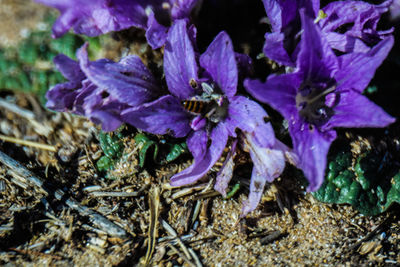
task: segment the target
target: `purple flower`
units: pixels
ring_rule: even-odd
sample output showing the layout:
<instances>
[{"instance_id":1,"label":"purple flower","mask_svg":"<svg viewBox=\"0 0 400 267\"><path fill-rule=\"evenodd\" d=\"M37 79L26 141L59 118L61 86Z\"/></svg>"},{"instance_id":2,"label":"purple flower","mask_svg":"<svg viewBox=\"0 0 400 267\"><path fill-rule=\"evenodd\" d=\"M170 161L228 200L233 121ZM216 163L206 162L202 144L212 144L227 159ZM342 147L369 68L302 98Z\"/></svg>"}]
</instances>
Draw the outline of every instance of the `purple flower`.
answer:
<instances>
[{"instance_id":1,"label":"purple flower","mask_svg":"<svg viewBox=\"0 0 400 267\"><path fill-rule=\"evenodd\" d=\"M104 0L72 0L68 1L62 0L35 0L38 2L59 10L61 14L53 26L53 37L57 38L63 35L72 27L76 33L91 36L96 36L113 31L118 31L132 27L135 27L147 30L146 36L150 45L154 48L159 48L164 44L169 25L176 19L188 18L193 8L194 8L198 0Z\"/></svg>"},{"instance_id":2,"label":"purple flower","mask_svg":"<svg viewBox=\"0 0 400 267\"><path fill-rule=\"evenodd\" d=\"M169 31L164 53L164 71L170 93L153 102L129 109L122 113L122 118L127 122L145 131L157 134L170 134L176 137L182 137L187 136L187 145L194 158L194 162L190 167L171 177L171 185L179 186L193 183L204 176L220 158L230 138L233 139L231 151L217 177L217 189L224 195L232 173L233 165L231 161L237 139L237 128L249 136L254 144L261 148L272 148L275 144L275 138L271 125L263 120L268 116L261 106L245 97L236 95L238 83L238 68L230 38L225 32L221 32L213 41L204 53L197 58L192 42L195 38L195 31L193 27L187 28L186 21L178 20ZM258 187L250 192L248 207L244 210L248 212L255 208L261 197L265 181L270 181L282 172L280 168L273 175L264 170L262 174L268 174L261 177L259 170L263 167L258 165L253 170L252 179L262 180ZM284 164L284 160L278 157L279 167Z\"/></svg>"},{"instance_id":3,"label":"purple flower","mask_svg":"<svg viewBox=\"0 0 400 267\"><path fill-rule=\"evenodd\" d=\"M268 57L283 65L294 67L299 51L298 43L300 39L301 33L300 9L305 9L306 14L310 17L314 19L321 29L330 46L334 49L343 53L360 52L367 52L380 41L387 37L394 30L380 31L377 30L377 24L382 14L388 11L390 0L380 5L374 5L361 1L338 1L332 2L325 7L319 13L319 1L315 0L311 1L303 0L263 0L264 4L268 18L269 18L272 32L265 35L264 54Z\"/></svg>"},{"instance_id":4,"label":"purple flower","mask_svg":"<svg viewBox=\"0 0 400 267\"><path fill-rule=\"evenodd\" d=\"M299 41L298 34L301 29L299 10L304 7L309 16L314 17L318 14L319 6L319 0L263 0L264 6L271 25L271 33L265 33L265 39L266 39L263 50L264 54L269 58L281 64L288 66L295 66L297 54L296 48Z\"/></svg>"},{"instance_id":5,"label":"purple flower","mask_svg":"<svg viewBox=\"0 0 400 267\"><path fill-rule=\"evenodd\" d=\"M47 92L46 96L48 100L46 107L55 111L70 112L90 118L93 122L101 124L104 131L113 131L120 126L122 122L120 117L120 113L129 107L138 105L153 100L159 93L159 88L154 78L151 73L137 56L129 56L121 59L118 63L105 59L90 62L87 53L87 43L77 53L78 63L64 55L58 55L54 60L56 66L60 71L69 81L55 86Z\"/></svg>"},{"instance_id":6,"label":"purple flower","mask_svg":"<svg viewBox=\"0 0 400 267\"><path fill-rule=\"evenodd\" d=\"M368 52L373 46L393 32L393 29L382 31L377 31L377 25L382 14L388 11L391 0L389 0L380 5L374 5L361 1L338 1L329 3L323 10L324 16L319 20L319 24L329 44L332 48L344 53L359 52Z\"/></svg>"},{"instance_id":7,"label":"purple flower","mask_svg":"<svg viewBox=\"0 0 400 267\"><path fill-rule=\"evenodd\" d=\"M325 171L327 154L331 144L336 137L335 127L384 127L396 120L361 94L372 78L377 68L385 58L393 45L393 37L386 38L380 42L366 53L352 53L336 57L318 26L303 12L301 16L303 32L296 64L296 70L292 73L276 76L270 76L265 83L253 80L246 80L245 85L248 90L255 98L270 105L281 113L288 122L295 152L299 158L298 166L302 169L309 182L308 190L313 191L317 190L323 182Z\"/></svg>"}]
</instances>

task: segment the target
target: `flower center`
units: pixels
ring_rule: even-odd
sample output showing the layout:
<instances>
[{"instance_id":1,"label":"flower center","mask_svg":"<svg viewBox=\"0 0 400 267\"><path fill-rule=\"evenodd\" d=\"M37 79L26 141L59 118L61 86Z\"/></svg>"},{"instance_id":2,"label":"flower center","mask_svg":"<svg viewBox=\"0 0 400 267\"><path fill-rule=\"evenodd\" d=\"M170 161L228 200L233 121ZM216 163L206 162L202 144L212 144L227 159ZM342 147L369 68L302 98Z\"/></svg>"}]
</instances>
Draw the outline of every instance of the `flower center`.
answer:
<instances>
[{"instance_id":1,"label":"flower center","mask_svg":"<svg viewBox=\"0 0 400 267\"><path fill-rule=\"evenodd\" d=\"M334 90L336 89L335 85L329 87L324 89L319 87L315 87L307 85L301 87L296 96L296 106L299 111L300 116L308 123L318 126L325 124L334 113L333 108L338 104L339 98L339 94Z\"/></svg>"}]
</instances>

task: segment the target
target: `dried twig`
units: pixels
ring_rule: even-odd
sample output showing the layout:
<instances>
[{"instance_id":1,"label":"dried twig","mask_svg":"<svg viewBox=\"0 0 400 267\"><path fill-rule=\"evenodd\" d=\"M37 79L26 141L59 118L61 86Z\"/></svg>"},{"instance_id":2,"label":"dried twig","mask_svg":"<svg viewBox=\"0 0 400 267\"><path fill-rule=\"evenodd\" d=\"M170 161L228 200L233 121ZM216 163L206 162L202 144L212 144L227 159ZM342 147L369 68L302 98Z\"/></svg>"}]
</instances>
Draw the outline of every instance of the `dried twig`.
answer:
<instances>
[{"instance_id":1,"label":"dried twig","mask_svg":"<svg viewBox=\"0 0 400 267\"><path fill-rule=\"evenodd\" d=\"M200 260L192 248L189 248L189 251L192 257L195 261L196 267L201 267L203 266Z\"/></svg>"},{"instance_id":2,"label":"dried twig","mask_svg":"<svg viewBox=\"0 0 400 267\"><path fill-rule=\"evenodd\" d=\"M35 116L33 112L22 108L15 104L9 102L1 98L0 99L0 107L4 108L22 117L28 119L26 120L31 120L35 118Z\"/></svg>"},{"instance_id":3,"label":"dried twig","mask_svg":"<svg viewBox=\"0 0 400 267\"><path fill-rule=\"evenodd\" d=\"M360 240L348 248L348 252L351 252L356 249L363 243L369 240L375 235L381 231L384 227L386 225L395 218L392 217L389 217L387 218L373 229L364 237Z\"/></svg>"},{"instance_id":4,"label":"dried twig","mask_svg":"<svg viewBox=\"0 0 400 267\"><path fill-rule=\"evenodd\" d=\"M7 136L3 135L0 134L0 139L4 141L13 143L18 144L20 144L24 146L28 146L38 148L43 150L47 150L53 152L57 152L57 150L55 146L44 144L36 142L30 141L25 140Z\"/></svg>"},{"instance_id":5,"label":"dried twig","mask_svg":"<svg viewBox=\"0 0 400 267\"><path fill-rule=\"evenodd\" d=\"M185 255L189 260L192 259L192 258L187 248L182 241L178 236L178 235L174 229L164 220L161 220L161 224L166 231L172 236L177 238L176 240L178 244L181 248Z\"/></svg>"},{"instance_id":6,"label":"dried twig","mask_svg":"<svg viewBox=\"0 0 400 267\"><path fill-rule=\"evenodd\" d=\"M111 192L106 192L96 191L94 192L90 192L90 195L94 197L135 197L139 196L140 193L138 192L119 192L115 191Z\"/></svg>"},{"instance_id":7,"label":"dried twig","mask_svg":"<svg viewBox=\"0 0 400 267\"><path fill-rule=\"evenodd\" d=\"M173 245L170 243L169 242L168 247L170 247L174 252L175 253L179 255L179 257L180 257L191 266L195 267L196 265L189 260L191 259L189 259L183 254Z\"/></svg>"},{"instance_id":8,"label":"dried twig","mask_svg":"<svg viewBox=\"0 0 400 267\"><path fill-rule=\"evenodd\" d=\"M56 260L62 260L62 258L61 256L48 254L37 251L29 250L23 250L15 248L8 248L11 250L21 254L30 255L34 257L41 257L39 256L46 257L50 257Z\"/></svg>"},{"instance_id":9,"label":"dried twig","mask_svg":"<svg viewBox=\"0 0 400 267\"><path fill-rule=\"evenodd\" d=\"M260 243L263 245L269 244L270 243L278 239L284 235L286 235L281 232L281 231L277 230L270 232L268 235L260 239Z\"/></svg>"},{"instance_id":10,"label":"dried twig","mask_svg":"<svg viewBox=\"0 0 400 267\"><path fill-rule=\"evenodd\" d=\"M127 233L125 230L109 220L105 217L83 205L79 204L76 200L71 197L67 197L64 191L59 189L54 190L39 177L35 175L15 160L8 156L4 153L0 151L0 162L2 163L12 170L13 173L17 174L20 179L24 179L27 184L32 184L42 190L48 195L54 196L58 200L64 201L67 206L79 212L82 216L87 216L91 219L92 223L107 233L112 236L127 237Z\"/></svg>"},{"instance_id":11,"label":"dried twig","mask_svg":"<svg viewBox=\"0 0 400 267\"><path fill-rule=\"evenodd\" d=\"M35 114L31 111L22 108L16 105L5 100L0 98L0 107L6 108L8 110L26 119L33 127L35 131L39 134L44 136L48 136L53 129L49 126L42 123L40 123L34 118L36 118Z\"/></svg>"},{"instance_id":12,"label":"dried twig","mask_svg":"<svg viewBox=\"0 0 400 267\"><path fill-rule=\"evenodd\" d=\"M160 192L158 187L155 187L151 192L149 199L150 213L150 222L148 236L148 248L146 253L145 262L146 266L150 265L149 264L156 245L156 241L158 226L159 208L160 200L159 196Z\"/></svg>"}]
</instances>

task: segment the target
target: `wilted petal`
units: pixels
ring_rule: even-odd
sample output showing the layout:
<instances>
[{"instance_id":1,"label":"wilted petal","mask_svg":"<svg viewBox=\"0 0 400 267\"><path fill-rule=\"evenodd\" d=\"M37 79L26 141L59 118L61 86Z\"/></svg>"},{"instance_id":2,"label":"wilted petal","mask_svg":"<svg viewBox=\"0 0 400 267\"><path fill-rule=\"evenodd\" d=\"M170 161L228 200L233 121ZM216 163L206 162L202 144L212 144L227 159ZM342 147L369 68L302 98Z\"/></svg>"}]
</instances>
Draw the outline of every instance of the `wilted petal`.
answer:
<instances>
[{"instance_id":1,"label":"wilted petal","mask_svg":"<svg viewBox=\"0 0 400 267\"><path fill-rule=\"evenodd\" d=\"M234 159L236 152L237 139L235 139L232 144L231 148L223 164L216 177L216 182L214 188L215 190L219 192L225 197L226 197L226 192L230 181L232 177L235 165L234 160Z\"/></svg>"},{"instance_id":2,"label":"wilted petal","mask_svg":"<svg viewBox=\"0 0 400 267\"><path fill-rule=\"evenodd\" d=\"M241 217L245 216L250 212L256 209L261 199L264 189L267 178L264 174L259 172L253 166L253 168L250 185L250 190L249 195L247 200L243 202L242 207L241 213Z\"/></svg>"},{"instance_id":3,"label":"wilted petal","mask_svg":"<svg viewBox=\"0 0 400 267\"><path fill-rule=\"evenodd\" d=\"M362 32L368 29L376 30L378 22L382 14L386 12L391 1L387 1L381 5L374 5L361 1L336 1L330 3L323 8L323 10L327 17L320 20L320 25L324 32L332 32L338 30L342 26L350 24L352 27L346 30L345 34L349 34L355 37L361 38L363 37Z\"/></svg>"},{"instance_id":4,"label":"wilted petal","mask_svg":"<svg viewBox=\"0 0 400 267\"><path fill-rule=\"evenodd\" d=\"M296 103L296 99L297 89L300 85L302 81L302 75L298 73L292 73L276 76L270 76L268 80L264 83L257 80L253 80L247 79L244 81L244 85L248 92L259 101L263 102L268 104L281 113L286 119L290 119L291 115L297 112Z\"/></svg>"},{"instance_id":5,"label":"wilted petal","mask_svg":"<svg viewBox=\"0 0 400 267\"><path fill-rule=\"evenodd\" d=\"M231 40L226 32L220 32L207 49L200 57L200 65L210 74L214 81L218 84L220 88L228 98L233 97L236 93L237 86L238 80L238 71L232 44Z\"/></svg>"},{"instance_id":6,"label":"wilted petal","mask_svg":"<svg viewBox=\"0 0 400 267\"><path fill-rule=\"evenodd\" d=\"M213 165L217 162L221 155L227 143L228 137L228 133L226 128L223 123L219 123L212 131L209 140L211 143L207 149L205 154L201 157L198 156L194 158L194 162L191 166L179 173L175 175L171 178L171 186L178 186L185 185L193 183L201 178L206 175ZM199 140L204 142L203 139ZM204 147L204 145L201 146Z\"/></svg>"},{"instance_id":7,"label":"wilted petal","mask_svg":"<svg viewBox=\"0 0 400 267\"><path fill-rule=\"evenodd\" d=\"M338 105L334 109L334 115L330 118L328 124L324 128L343 127L385 127L395 121L395 119L389 115L380 107L375 104L366 97L352 90L348 90L340 93L340 100Z\"/></svg>"},{"instance_id":8,"label":"wilted petal","mask_svg":"<svg viewBox=\"0 0 400 267\"><path fill-rule=\"evenodd\" d=\"M329 46L333 48L342 52L348 53L353 52L358 52L365 53L369 51L370 49L363 41L356 37L351 36L337 33L335 32L329 32L325 34L325 37L329 44Z\"/></svg>"},{"instance_id":9,"label":"wilted petal","mask_svg":"<svg viewBox=\"0 0 400 267\"><path fill-rule=\"evenodd\" d=\"M338 83L337 90L345 89L344 90L351 88L359 92L363 92L373 77L377 68L381 65L384 59L386 58L392 47L395 39L391 36L383 40L374 47L367 53L353 53L344 55L338 58L339 62L339 70L335 77Z\"/></svg>"},{"instance_id":10,"label":"wilted petal","mask_svg":"<svg viewBox=\"0 0 400 267\"><path fill-rule=\"evenodd\" d=\"M184 20L177 20L174 25L170 28L167 39L164 52L164 67L165 77L168 85L169 91L180 99L189 99L194 93L194 89L191 84L198 81L198 69L191 40L187 32L186 21Z\"/></svg>"},{"instance_id":11,"label":"wilted petal","mask_svg":"<svg viewBox=\"0 0 400 267\"><path fill-rule=\"evenodd\" d=\"M289 129L292 139L295 153L298 155L299 159L298 167L302 169L305 176L309 182L308 191L316 191L320 187L324 180L326 164L327 162L327 155L331 144L336 137L336 132L332 130L328 130L324 132L320 132L317 128L313 127L297 118L293 124L289 123Z\"/></svg>"},{"instance_id":12,"label":"wilted petal","mask_svg":"<svg viewBox=\"0 0 400 267\"><path fill-rule=\"evenodd\" d=\"M269 148L261 147L255 142L254 137L249 133L245 133L245 144L249 151L254 166L253 168L250 186L250 191L248 199L244 203L242 209L241 215L242 217L256 208L259 203L261 199L266 181L271 182L280 175L283 171L285 167L285 156L284 152L278 148L273 147Z\"/></svg>"},{"instance_id":13,"label":"wilted petal","mask_svg":"<svg viewBox=\"0 0 400 267\"><path fill-rule=\"evenodd\" d=\"M187 112L184 111L179 100L173 96L168 95L160 98L152 102L141 105L141 106L130 108L122 112L121 116L124 121L138 128L150 133L157 134L169 134L175 137L183 137L187 135L190 130L190 118Z\"/></svg>"},{"instance_id":14,"label":"wilted petal","mask_svg":"<svg viewBox=\"0 0 400 267\"><path fill-rule=\"evenodd\" d=\"M77 56L80 62L81 69L87 76L90 81L121 102L133 106L141 104L154 98L158 93L158 87L154 78L148 69L143 64L139 57L135 56L129 56L122 59L118 63L108 60L100 60L93 62L89 61L87 53L87 43L82 48L78 50Z\"/></svg>"},{"instance_id":15,"label":"wilted petal","mask_svg":"<svg viewBox=\"0 0 400 267\"><path fill-rule=\"evenodd\" d=\"M263 147L271 146L274 144L275 140L274 132L270 123L266 122L268 119L268 115L265 111L260 105L253 101L245 97L241 96L234 96L229 103L228 114L227 118L225 119L225 123L228 128L230 136L236 137L235 129L237 128L244 132L252 133L256 142Z\"/></svg>"}]
</instances>

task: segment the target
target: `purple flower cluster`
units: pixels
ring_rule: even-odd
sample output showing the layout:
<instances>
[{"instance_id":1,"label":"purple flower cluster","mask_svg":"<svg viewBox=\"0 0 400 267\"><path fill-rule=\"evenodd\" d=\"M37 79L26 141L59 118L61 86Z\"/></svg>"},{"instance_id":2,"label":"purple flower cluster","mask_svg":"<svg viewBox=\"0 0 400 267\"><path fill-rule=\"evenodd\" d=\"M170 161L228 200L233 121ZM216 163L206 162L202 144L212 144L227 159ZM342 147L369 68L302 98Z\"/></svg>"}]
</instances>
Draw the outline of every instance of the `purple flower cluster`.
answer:
<instances>
[{"instance_id":1,"label":"purple flower cluster","mask_svg":"<svg viewBox=\"0 0 400 267\"><path fill-rule=\"evenodd\" d=\"M76 33L91 36L96 36L110 32L123 30L131 27L135 27L146 30L146 36L149 43L154 49L162 46L165 42L166 35L172 22L178 19L185 19L189 18L191 12L197 4L197 0L72 0L68 1L64 0L34 0L36 1L59 10L61 14L53 26L53 37L59 37L66 33L72 27Z\"/></svg>"},{"instance_id":2,"label":"purple flower cluster","mask_svg":"<svg viewBox=\"0 0 400 267\"><path fill-rule=\"evenodd\" d=\"M112 131L125 122L148 133L168 135L186 139L188 147L194 158L193 165L171 177L171 185L178 186L191 184L206 176L228 147L228 152L216 177L215 189L224 195L233 174L235 153L239 147L249 153L253 163L249 197L243 206L242 215L246 214L256 208L261 198L265 184L280 176L287 161L302 169L309 182L308 190L316 191L323 182L329 148L336 137L335 127L385 127L396 120L362 94L393 45L392 29L380 32L376 27L382 14L389 10L390 1L375 5L360 1L342 1L332 2L320 10L319 0L262 0L271 26L271 31L265 34L264 55L287 68L284 74L272 74L263 82L248 77L242 81L239 76L246 75L252 63L248 56L234 52L232 41L225 31L220 32L202 54L197 48L196 41L197 30L190 20L190 13L199 1L167 0L130 1L124 0L80 1L58 1L36 0L60 10L61 15L53 27L54 36L59 36L72 27L76 32L91 36L128 28L132 26L145 29L148 42L154 48L164 46L164 69L167 91L136 56L123 57L118 63L104 59L90 62L84 45L77 53L78 63L62 55L55 58L55 65L69 81L55 86L47 94L47 108L59 111L66 111L85 116L102 125L103 130ZM293 146L293 151L276 139L267 113L260 104L246 96L238 94L243 87L257 100L267 104L282 114L287 122Z\"/></svg>"}]
</instances>

